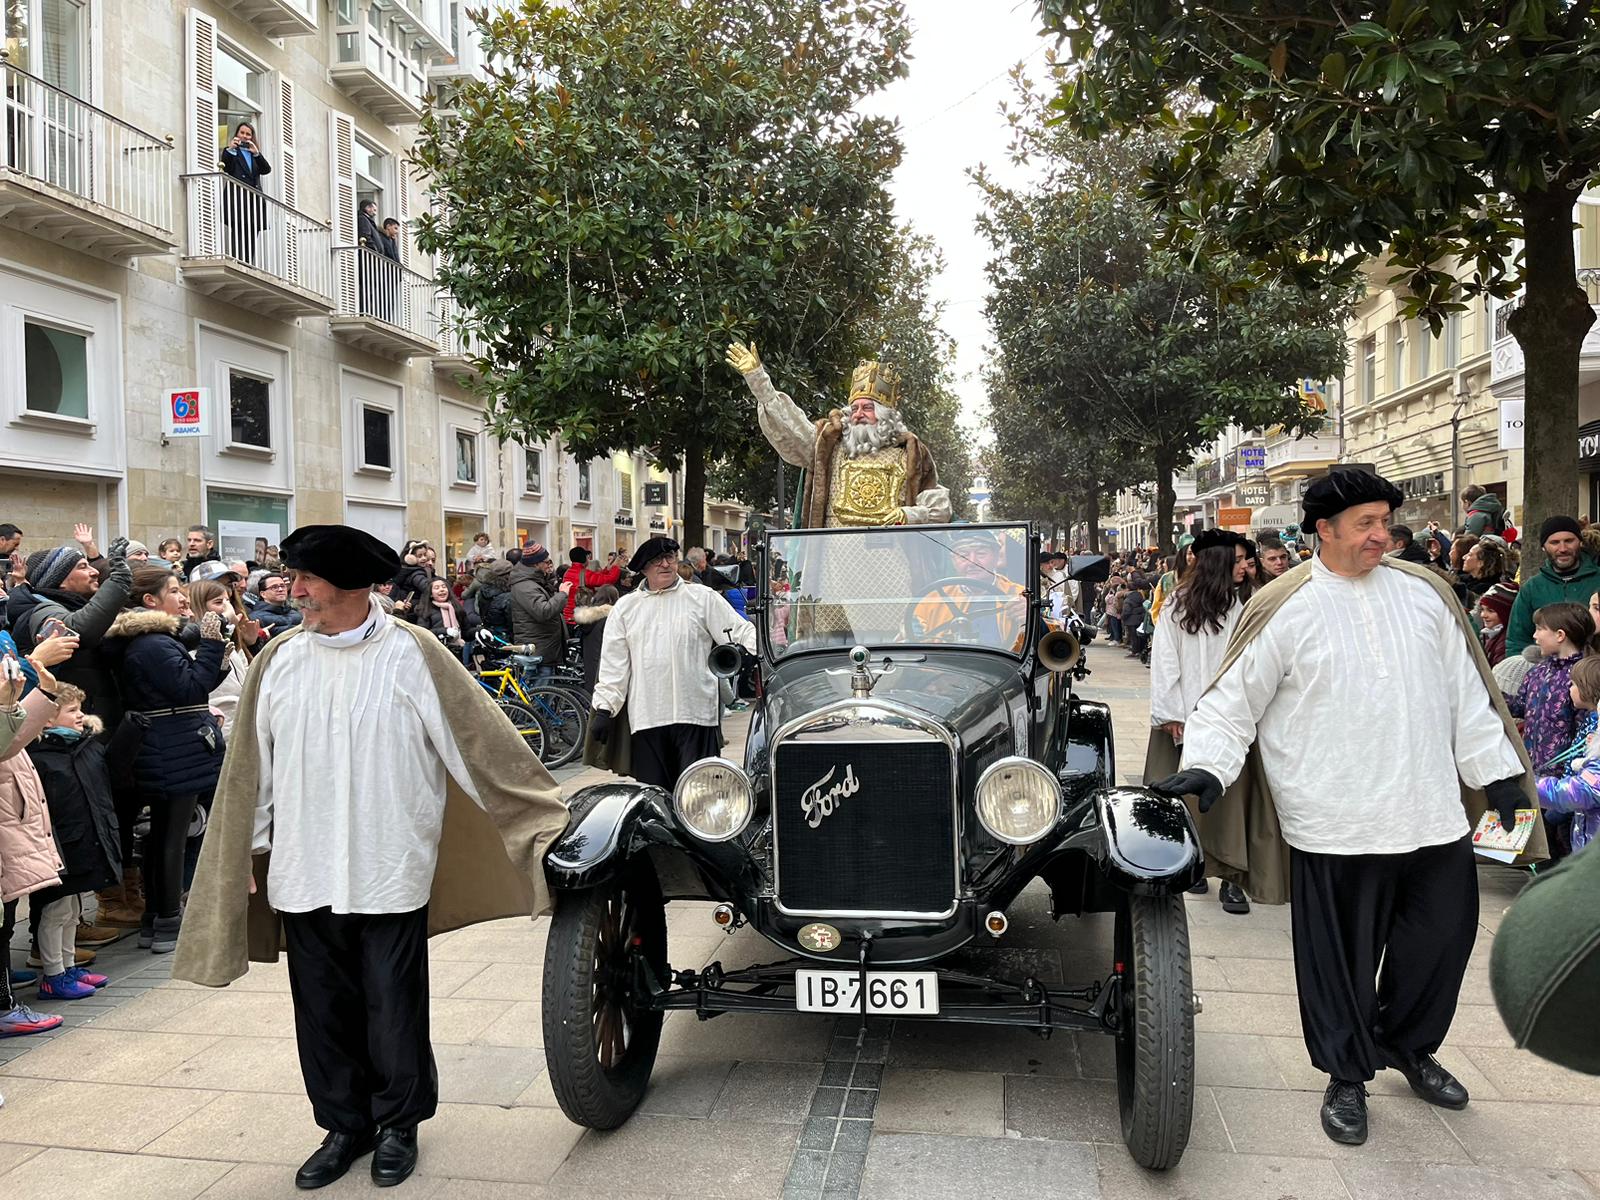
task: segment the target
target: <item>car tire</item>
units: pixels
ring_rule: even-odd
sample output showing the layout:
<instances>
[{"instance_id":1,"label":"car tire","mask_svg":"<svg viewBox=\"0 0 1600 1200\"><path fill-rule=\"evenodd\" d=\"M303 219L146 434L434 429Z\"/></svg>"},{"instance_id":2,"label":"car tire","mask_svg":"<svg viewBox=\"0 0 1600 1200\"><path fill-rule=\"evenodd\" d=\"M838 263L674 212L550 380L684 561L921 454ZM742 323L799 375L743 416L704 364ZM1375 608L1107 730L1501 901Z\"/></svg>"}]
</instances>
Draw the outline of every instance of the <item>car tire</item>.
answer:
<instances>
[{"instance_id":1,"label":"car tire","mask_svg":"<svg viewBox=\"0 0 1600 1200\"><path fill-rule=\"evenodd\" d=\"M637 1007L632 982L640 955L660 980L666 979L667 951L664 903L653 866L645 859L635 859L611 881L592 888L559 894L549 933L543 970L542 1019L547 1067L555 1097L569 1120L592 1129L614 1129L631 1115L645 1095L660 1040L664 1013Z\"/></svg>"},{"instance_id":2,"label":"car tire","mask_svg":"<svg viewBox=\"0 0 1600 1200\"><path fill-rule=\"evenodd\" d=\"M1116 913L1116 958L1123 968L1116 1058L1119 1106L1124 1140L1134 1160L1144 1168L1163 1170L1177 1165L1189 1139L1193 1111L1195 1050L1192 979L1185 906L1181 896L1127 896Z\"/></svg>"}]
</instances>

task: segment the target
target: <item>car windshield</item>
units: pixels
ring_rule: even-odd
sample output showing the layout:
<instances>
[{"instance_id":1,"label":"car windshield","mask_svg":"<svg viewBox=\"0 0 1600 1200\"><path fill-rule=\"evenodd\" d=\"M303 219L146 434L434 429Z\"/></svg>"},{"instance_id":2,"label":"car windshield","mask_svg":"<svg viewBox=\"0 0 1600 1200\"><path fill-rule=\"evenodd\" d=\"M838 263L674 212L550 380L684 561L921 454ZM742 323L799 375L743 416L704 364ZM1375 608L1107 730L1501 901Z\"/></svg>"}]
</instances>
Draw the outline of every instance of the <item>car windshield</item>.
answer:
<instances>
[{"instance_id":1,"label":"car windshield","mask_svg":"<svg viewBox=\"0 0 1600 1200\"><path fill-rule=\"evenodd\" d=\"M1029 538L1026 526L915 526L775 532L769 535L770 626L773 655L779 659L805 650L840 647L963 646L1021 654L1027 640Z\"/></svg>"}]
</instances>

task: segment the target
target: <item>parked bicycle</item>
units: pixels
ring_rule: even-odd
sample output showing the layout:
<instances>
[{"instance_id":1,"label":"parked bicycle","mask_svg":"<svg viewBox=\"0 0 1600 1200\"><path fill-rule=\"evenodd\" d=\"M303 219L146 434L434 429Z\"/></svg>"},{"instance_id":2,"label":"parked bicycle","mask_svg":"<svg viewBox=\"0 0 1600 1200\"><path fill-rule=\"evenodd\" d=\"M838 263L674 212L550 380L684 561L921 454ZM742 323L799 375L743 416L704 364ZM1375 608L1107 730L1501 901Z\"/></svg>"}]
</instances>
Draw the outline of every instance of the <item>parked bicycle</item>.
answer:
<instances>
[{"instance_id":1,"label":"parked bicycle","mask_svg":"<svg viewBox=\"0 0 1600 1200\"><path fill-rule=\"evenodd\" d=\"M480 657L498 663L482 662L472 671L476 679L502 706L515 705L531 714L540 732L541 751L539 757L548 768L568 764L581 753L587 732L591 702L579 678L575 681L562 670L542 671L543 661L531 644L511 644L484 630L477 639ZM515 724L519 715L507 709ZM532 726L527 734L532 745Z\"/></svg>"}]
</instances>

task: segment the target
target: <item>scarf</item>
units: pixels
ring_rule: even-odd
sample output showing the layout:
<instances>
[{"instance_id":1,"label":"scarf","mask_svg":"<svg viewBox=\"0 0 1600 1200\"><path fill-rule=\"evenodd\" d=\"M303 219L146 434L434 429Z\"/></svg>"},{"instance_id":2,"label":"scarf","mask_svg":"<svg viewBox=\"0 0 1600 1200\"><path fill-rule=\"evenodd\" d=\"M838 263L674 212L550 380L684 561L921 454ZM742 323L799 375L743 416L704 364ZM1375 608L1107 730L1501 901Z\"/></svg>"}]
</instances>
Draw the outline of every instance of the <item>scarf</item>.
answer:
<instances>
[{"instance_id":1,"label":"scarf","mask_svg":"<svg viewBox=\"0 0 1600 1200\"><path fill-rule=\"evenodd\" d=\"M434 601L434 606L441 612L443 622L448 633L456 636L460 636L460 626L453 603L447 600L443 602Z\"/></svg>"},{"instance_id":2,"label":"scarf","mask_svg":"<svg viewBox=\"0 0 1600 1200\"><path fill-rule=\"evenodd\" d=\"M362 624L350 630L334 634L323 634L310 630L304 631L319 644L331 648L346 648L361 644L377 635L382 628L382 622L388 618L374 596L369 598L369 615Z\"/></svg>"}]
</instances>

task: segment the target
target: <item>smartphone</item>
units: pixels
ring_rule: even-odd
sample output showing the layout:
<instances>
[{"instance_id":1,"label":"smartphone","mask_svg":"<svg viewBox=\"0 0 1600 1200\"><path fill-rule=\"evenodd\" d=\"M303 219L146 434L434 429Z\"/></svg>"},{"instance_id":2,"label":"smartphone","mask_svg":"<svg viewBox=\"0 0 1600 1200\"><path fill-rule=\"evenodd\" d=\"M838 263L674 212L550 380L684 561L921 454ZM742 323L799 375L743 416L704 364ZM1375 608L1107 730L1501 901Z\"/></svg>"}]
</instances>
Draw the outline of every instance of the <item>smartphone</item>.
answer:
<instances>
[{"instance_id":1,"label":"smartphone","mask_svg":"<svg viewBox=\"0 0 1600 1200\"><path fill-rule=\"evenodd\" d=\"M0 678L9 684L24 678L23 672L16 656L9 654L0 659Z\"/></svg>"},{"instance_id":2,"label":"smartphone","mask_svg":"<svg viewBox=\"0 0 1600 1200\"><path fill-rule=\"evenodd\" d=\"M62 619L55 617L50 617L42 624L38 640L46 640L56 637L70 635L70 631Z\"/></svg>"}]
</instances>

